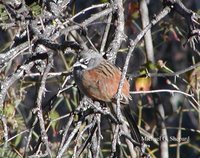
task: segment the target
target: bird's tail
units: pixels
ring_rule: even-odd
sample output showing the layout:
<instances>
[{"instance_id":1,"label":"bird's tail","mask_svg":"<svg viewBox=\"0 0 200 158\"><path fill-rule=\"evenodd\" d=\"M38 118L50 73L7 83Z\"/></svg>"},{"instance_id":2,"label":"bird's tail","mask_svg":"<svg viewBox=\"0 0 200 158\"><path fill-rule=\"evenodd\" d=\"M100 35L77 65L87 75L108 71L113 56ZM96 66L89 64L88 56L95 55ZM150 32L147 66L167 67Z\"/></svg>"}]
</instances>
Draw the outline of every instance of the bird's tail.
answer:
<instances>
[{"instance_id":1,"label":"bird's tail","mask_svg":"<svg viewBox=\"0 0 200 158\"><path fill-rule=\"evenodd\" d=\"M133 139L136 143L135 145L139 146L140 148L142 144L142 138L136 122L134 118L131 113L130 108L129 109L128 105L125 105L121 107L121 110L127 121L130 127L130 132Z\"/></svg>"}]
</instances>

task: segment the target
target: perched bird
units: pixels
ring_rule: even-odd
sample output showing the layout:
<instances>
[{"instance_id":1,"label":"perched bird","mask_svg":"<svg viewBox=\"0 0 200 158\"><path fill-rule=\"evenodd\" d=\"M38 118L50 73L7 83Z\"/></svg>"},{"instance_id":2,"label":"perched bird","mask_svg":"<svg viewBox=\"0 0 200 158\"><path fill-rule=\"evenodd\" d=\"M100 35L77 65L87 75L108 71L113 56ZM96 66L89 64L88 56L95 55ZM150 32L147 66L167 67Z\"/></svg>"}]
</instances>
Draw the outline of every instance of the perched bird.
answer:
<instances>
[{"instance_id":1,"label":"perched bird","mask_svg":"<svg viewBox=\"0 0 200 158\"><path fill-rule=\"evenodd\" d=\"M108 103L111 102L116 102L115 97L117 93L121 77L121 72L117 67L106 60L98 53L92 50L86 50L82 52L81 51L79 60L74 64L74 69L73 73L74 79L78 87L82 93L94 100L101 101ZM120 99L122 112L123 112L127 120L131 127L132 128L130 129L135 131L131 131L133 139L139 143L140 145L141 143L141 136L138 128L136 123L130 113L130 110L126 108L128 108L129 100L132 98L129 94L129 90L130 86L128 81L125 79L122 89L121 95Z\"/></svg>"}]
</instances>

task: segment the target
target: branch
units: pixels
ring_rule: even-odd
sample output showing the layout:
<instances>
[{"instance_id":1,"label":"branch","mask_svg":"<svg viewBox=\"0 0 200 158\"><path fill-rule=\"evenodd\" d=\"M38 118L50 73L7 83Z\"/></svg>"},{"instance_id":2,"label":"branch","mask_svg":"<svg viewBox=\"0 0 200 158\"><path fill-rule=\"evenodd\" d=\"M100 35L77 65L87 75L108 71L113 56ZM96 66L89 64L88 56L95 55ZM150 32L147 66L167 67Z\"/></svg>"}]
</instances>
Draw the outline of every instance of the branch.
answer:
<instances>
[{"instance_id":1,"label":"branch","mask_svg":"<svg viewBox=\"0 0 200 158\"><path fill-rule=\"evenodd\" d=\"M40 87L38 93L36 104L37 111L37 115L38 117L41 130L41 137L42 141L45 145L46 147L46 149L50 157L51 157L51 151L49 147L48 138L45 127L45 124L43 116L42 107L42 97L45 93L46 89L45 88L46 82L48 75L49 72L53 64L53 53L50 53L48 59L48 63L45 71L42 78Z\"/></svg>"},{"instance_id":2,"label":"branch","mask_svg":"<svg viewBox=\"0 0 200 158\"><path fill-rule=\"evenodd\" d=\"M135 40L130 42L130 46L126 59L123 69L120 82L118 89L117 96L116 94L117 104L117 116L121 121L120 108L120 96L122 89L123 84L125 79L125 75L126 75L130 59L132 53L138 43L149 29L154 25L160 20L166 16L170 11L171 9L168 7L167 7L163 9L164 10L159 13L161 14L159 14L144 28L137 36Z\"/></svg>"},{"instance_id":3,"label":"branch","mask_svg":"<svg viewBox=\"0 0 200 158\"><path fill-rule=\"evenodd\" d=\"M71 26L67 26L67 28L63 29L60 31L62 35L63 34L68 34L70 31L79 29L84 28L88 25L92 23L94 21L102 17L107 15L112 12L112 8L108 8L104 10L91 16L91 17L82 22L82 23ZM56 35L52 38L55 39L59 36L57 35L56 37Z\"/></svg>"},{"instance_id":4,"label":"branch","mask_svg":"<svg viewBox=\"0 0 200 158\"><path fill-rule=\"evenodd\" d=\"M7 78L3 81L1 86L0 101L0 108L3 108L3 104L6 96L7 90L13 85L15 81L19 80L23 75L24 77L25 72L30 70L33 67L34 63L35 62L30 62L27 64L25 64L19 67L14 74L11 74L13 75Z\"/></svg>"},{"instance_id":5,"label":"branch","mask_svg":"<svg viewBox=\"0 0 200 158\"><path fill-rule=\"evenodd\" d=\"M153 63L155 62L154 55L153 47L153 43L151 33L151 29L149 29L146 33L144 37L145 47L145 49L147 57L147 61L151 61ZM145 0L140 0L140 10L142 25L143 30L149 23L149 14L147 5L147 1Z\"/></svg>"},{"instance_id":6,"label":"branch","mask_svg":"<svg viewBox=\"0 0 200 158\"><path fill-rule=\"evenodd\" d=\"M126 59L123 69L120 82L117 95L116 97L117 99L117 105L120 106L120 96L123 84L123 82L124 82L128 67L129 63L132 53L133 52L135 48L138 43L149 29L154 25L168 14L171 10L169 7L167 7L162 10L164 11L162 11L152 20L151 21L143 30L139 33L134 41L131 40L130 42L130 46Z\"/></svg>"},{"instance_id":7,"label":"branch","mask_svg":"<svg viewBox=\"0 0 200 158\"><path fill-rule=\"evenodd\" d=\"M113 64L116 58L117 53L120 47L122 42L125 38L124 29L124 16L123 1L121 0L114 0L112 5L113 5L114 10L116 11L117 17L116 26L115 35L113 40L110 44L108 49L107 52L110 52L106 55L108 56L108 60L110 60Z\"/></svg>"},{"instance_id":8,"label":"branch","mask_svg":"<svg viewBox=\"0 0 200 158\"><path fill-rule=\"evenodd\" d=\"M5 155L6 148L8 147L8 131L7 120L5 116L3 115L2 114L1 119L3 125L3 129L5 142L3 148L3 152L1 154L2 157L6 156Z\"/></svg>"},{"instance_id":9,"label":"branch","mask_svg":"<svg viewBox=\"0 0 200 158\"><path fill-rule=\"evenodd\" d=\"M165 6L169 6L170 7L176 12L186 19L186 20L188 27L188 38L186 44L189 43L190 46L199 56L200 54L199 50L196 49L196 46L200 44L200 23L198 22L200 18L200 16L191 10L186 8L183 3L179 0L164 0L163 3Z\"/></svg>"},{"instance_id":10,"label":"branch","mask_svg":"<svg viewBox=\"0 0 200 158\"><path fill-rule=\"evenodd\" d=\"M80 128L82 124L82 121L79 121L76 125L76 126L70 134L67 141L65 143L61 150L59 152L57 156L55 157L57 158L61 158L62 157L64 153L67 149L69 147L70 143L75 136L78 131Z\"/></svg>"},{"instance_id":11,"label":"branch","mask_svg":"<svg viewBox=\"0 0 200 158\"><path fill-rule=\"evenodd\" d=\"M188 97L193 97L194 95L183 92L179 90L164 89L160 89L156 90L144 91L134 91L129 93L132 94L144 94L159 93L168 93L166 92L171 93L177 93L182 94Z\"/></svg>"},{"instance_id":12,"label":"branch","mask_svg":"<svg viewBox=\"0 0 200 158\"><path fill-rule=\"evenodd\" d=\"M15 47L4 53L0 54L0 68L2 68L9 62L15 58L15 57L24 52L29 48L29 44L28 41L26 42L21 44Z\"/></svg>"}]
</instances>

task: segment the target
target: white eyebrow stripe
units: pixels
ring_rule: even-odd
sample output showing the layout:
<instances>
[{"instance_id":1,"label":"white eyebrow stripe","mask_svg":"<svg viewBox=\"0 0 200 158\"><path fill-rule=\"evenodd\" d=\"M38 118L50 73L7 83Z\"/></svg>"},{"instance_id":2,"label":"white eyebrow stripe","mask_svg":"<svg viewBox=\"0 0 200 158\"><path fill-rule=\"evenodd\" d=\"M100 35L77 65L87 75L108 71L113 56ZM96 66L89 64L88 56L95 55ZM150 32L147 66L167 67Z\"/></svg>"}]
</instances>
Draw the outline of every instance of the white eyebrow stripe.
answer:
<instances>
[{"instance_id":1,"label":"white eyebrow stripe","mask_svg":"<svg viewBox=\"0 0 200 158\"><path fill-rule=\"evenodd\" d=\"M86 59L81 58L83 59L81 59L78 61L82 62Z\"/></svg>"},{"instance_id":2,"label":"white eyebrow stripe","mask_svg":"<svg viewBox=\"0 0 200 158\"><path fill-rule=\"evenodd\" d=\"M78 61L72 66L75 67L83 67L81 68L86 69L87 67L87 65L82 64L82 63Z\"/></svg>"}]
</instances>

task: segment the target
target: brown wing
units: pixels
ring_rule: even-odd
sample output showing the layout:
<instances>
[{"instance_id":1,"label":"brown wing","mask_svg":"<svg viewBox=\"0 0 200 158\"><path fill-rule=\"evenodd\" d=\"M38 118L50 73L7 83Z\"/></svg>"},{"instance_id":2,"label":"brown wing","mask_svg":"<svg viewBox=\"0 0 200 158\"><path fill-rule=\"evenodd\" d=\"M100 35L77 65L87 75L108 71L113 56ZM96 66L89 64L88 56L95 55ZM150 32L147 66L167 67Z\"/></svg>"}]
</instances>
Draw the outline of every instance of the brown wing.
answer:
<instances>
[{"instance_id":1,"label":"brown wing","mask_svg":"<svg viewBox=\"0 0 200 158\"><path fill-rule=\"evenodd\" d=\"M119 82L121 77L121 73L118 68L108 63L105 59L101 64L93 69L85 71L83 74L83 84L85 88L86 92L89 96L90 97L99 100L107 102L111 102L114 96L117 92L118 86L119 86ZM128 97L129 99L129 84L127 80L125 80L122 91L122 96L126 97L126 101Z\"/></svg>"}]
</instances>

